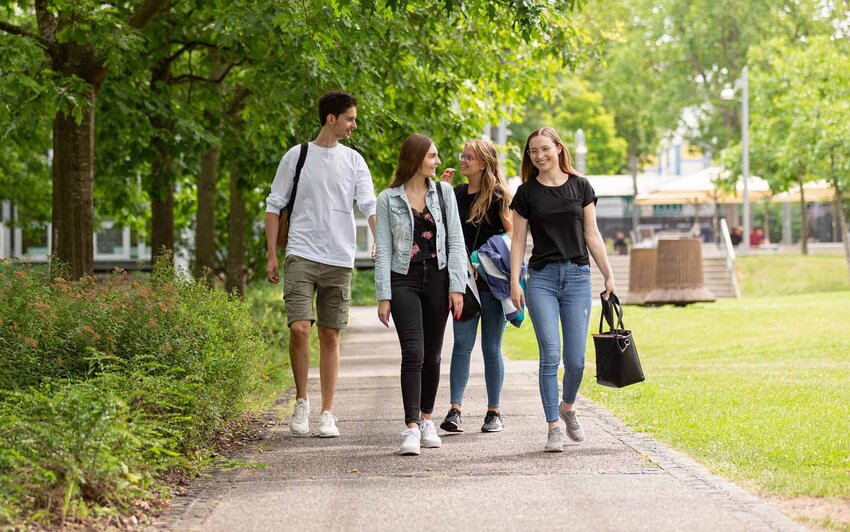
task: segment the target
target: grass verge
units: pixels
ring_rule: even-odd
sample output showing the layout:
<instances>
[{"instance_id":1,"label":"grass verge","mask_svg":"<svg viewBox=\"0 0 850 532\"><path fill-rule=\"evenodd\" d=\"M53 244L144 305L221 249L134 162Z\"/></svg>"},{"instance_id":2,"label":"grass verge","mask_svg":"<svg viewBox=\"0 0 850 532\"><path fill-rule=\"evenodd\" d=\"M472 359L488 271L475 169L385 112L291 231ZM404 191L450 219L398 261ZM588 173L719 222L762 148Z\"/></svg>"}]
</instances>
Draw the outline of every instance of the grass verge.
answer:
<instances>
[{"instance_id":1,"label":"grass verge","mask_svg":"<svg viewBox=\"0 0 850 532\"><path fill-rule=\"evenodd\" d=\"M850 346L850 336L841 331L850 311L850 291L813 295L797 295L721 301L684 307L626 308L625 323L634 333L648 381L619 391L596 385L592 340L588 344L587 366L581 393L605 406L636 430L646 432L698 459L717 473L784 498L803 495L850 498ZM537 346L531 326L507 332L504 351L512 358L537 359ZM598 306L591 316L591 330L598 326Z\"/></svg>"}]
</instances>

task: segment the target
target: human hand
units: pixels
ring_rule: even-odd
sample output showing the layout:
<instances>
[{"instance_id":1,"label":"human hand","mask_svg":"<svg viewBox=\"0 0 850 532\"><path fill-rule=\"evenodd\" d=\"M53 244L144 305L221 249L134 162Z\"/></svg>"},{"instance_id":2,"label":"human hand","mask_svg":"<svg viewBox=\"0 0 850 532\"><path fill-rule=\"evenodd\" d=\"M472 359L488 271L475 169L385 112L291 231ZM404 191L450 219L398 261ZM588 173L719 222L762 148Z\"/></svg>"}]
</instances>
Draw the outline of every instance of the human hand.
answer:
<instances>
[{"instance_id":1,"label":"human hand","mask_svg":"<svg viewBox=\"0 0 850 532\"><path fill-rule=\"evenodd\" d=\"M373 241L371 249L371 258L372 262L375 262L376 260L376 243L377 242Z\"/></svg>"},{"instance_id":2,"label":"human hand","mask_svg":"<svg viewBox=\"0 0 850 532\"><path fill-rule=\"evenodd\" d=\"M279 268L278 259L276 253L268 254L267 263L266 274L268 282L274 284L278 284L279 280Z\"/></svg>"},{"instance_id":3,"label":"human hand","mask_svg":"<svg viewBox=\"0 0 850 532\"><path fill-rule=\"evenodd\" d=\"M525 296L521 287L518 281L511 283L511 299L515 307L520 310L526 305Z\"/></svg>"},{"instance_id":4,"label":"human hand","mask_svg":"<svg viewBox=\"0 0 850 532\"><path fill-rule=\"evenodd\" d=\"M604 300L608 300L610 294L615 293L615 286L613 277L605 279L605 292L602 296Z\"/></svg>"},{"instance_id":5,"label":"human hand","mask_svg":"<svg viewBox=\"0 0 850 532\"><path fill-rule=\"evenodd\" d=\"M442 175L440 176L439 180L447 183L452 184L454 174L455 174L456 170L453 168L446 168Z\"/></svg>"},{"instance_id":6,"label":"human hand","mask_svg":"<svg viewBox=\"0 0 850 532\"><path fill-rule=\"evenodd\" d=\"M455 319L459 321L462 314L463 306L463 294L458 292L450 292L449 295L450 308Z\"/></svg>"},{"instance_id":7,"label":"human hand","mask_svg":"<svg viewBox=\"0 0 850 532\"><path fill-rule=\"evenodd\" d=\"M391 307L390 300L381 300L378 304L378 315L379 321L384 324L388 329L391 310L390 307Z\"/></svg>"}]
</instances>

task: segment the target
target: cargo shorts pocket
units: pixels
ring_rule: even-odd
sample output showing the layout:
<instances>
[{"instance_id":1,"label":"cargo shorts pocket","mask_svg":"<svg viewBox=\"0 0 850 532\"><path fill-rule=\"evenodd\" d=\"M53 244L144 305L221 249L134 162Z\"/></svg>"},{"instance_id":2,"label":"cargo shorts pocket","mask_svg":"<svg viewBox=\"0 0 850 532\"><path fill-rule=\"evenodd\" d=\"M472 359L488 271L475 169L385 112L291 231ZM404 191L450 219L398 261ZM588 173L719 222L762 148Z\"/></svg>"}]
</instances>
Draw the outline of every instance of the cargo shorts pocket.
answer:
<instances>
[{"instance_id":1,"label":"cargo shorts pocket","mask_svg":"<svg viewBox=\"0 0 850 532\"><path fill-rule=\"evenodd\" d=\"M350 303L351 299L351 289L349 285L330 287L324 290L318 302L318 326L339 329L346 328L348 324Z\"/></svg>"},{"instance_id":2,"label":"cargo shorts pocket","mask_svg":"<svg viewBox=\"0 0 850 532\"><path fill-rule=\"evenodd\" d=\"M284 292L283 296L285 303L285 307L287 318L287 325L289 326L296 321L309 321L313 324L316 320L313 311L313 293L312 284L304 282L293 281L284 283Z\"/></svg>"}]
</instances>

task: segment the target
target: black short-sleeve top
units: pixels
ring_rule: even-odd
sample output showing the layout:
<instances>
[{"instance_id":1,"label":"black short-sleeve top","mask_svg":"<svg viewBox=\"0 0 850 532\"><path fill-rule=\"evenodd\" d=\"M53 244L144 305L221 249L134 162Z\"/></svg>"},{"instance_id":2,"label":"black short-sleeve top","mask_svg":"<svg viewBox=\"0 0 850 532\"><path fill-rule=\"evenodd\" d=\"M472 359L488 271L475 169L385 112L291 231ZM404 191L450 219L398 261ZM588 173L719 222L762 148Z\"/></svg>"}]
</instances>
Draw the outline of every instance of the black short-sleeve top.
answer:
<instances>
[{"instance_id":1,"label":"black short-sleeve top","mask_svg":"<svg viewBox=\"0 0 850 532\"><path fill-rule=\"evenodd\" d=\"M579 264L590 264L583 230L584 208L591 203L596 203L597 197L593 188L587 179L581 176L571 175L564 184L557 186L545 186L533 178L519 186L511 204L510 208L528 220L533 242L532 255L529 262L529 267L539 269L552 262L569 261Z\"/></svg>"},{"instance_id":2,"label":"black short-sleeve top","mask_svg":"<svg viewBox=\"0 0 850 532\"><path fill-rule=\"evenodd\" d=\"M469 217L472 207L480 192L471 194L468 191L468 184L462 184L454 187L466 248L471 253L482 246L490 237L506 232L501 216L502 205L504 200L500 194L494 199L484 219L479 223L471 223L467 221Z\"/></svg>"}]
</instances>

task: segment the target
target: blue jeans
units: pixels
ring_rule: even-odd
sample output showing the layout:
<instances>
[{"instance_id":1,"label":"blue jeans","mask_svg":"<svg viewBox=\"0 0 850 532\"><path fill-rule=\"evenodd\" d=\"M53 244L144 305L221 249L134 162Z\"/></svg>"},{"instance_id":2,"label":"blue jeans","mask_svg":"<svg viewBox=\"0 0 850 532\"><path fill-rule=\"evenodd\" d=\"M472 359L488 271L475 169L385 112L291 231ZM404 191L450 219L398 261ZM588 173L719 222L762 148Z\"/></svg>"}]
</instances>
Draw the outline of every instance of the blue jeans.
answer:
<instances>
[{"instance_id":1,"label":"blue jeans","mask_svg":"<svg viewBox=\"0 0 850 532\"><path fill-rule=\"evenodd\" d=\"M557 373L562 355L564 363L563 402L574 403L583 375L591 300L591 285L590 266L566 262L548 264L540 270L530 270L527 285L527 303L539 347L539 387L547 422L558 421L558 390ZM563 332L563 352L560 344L559 321Z\"/></svg>"},{"instance_id":2,"label":"blue jeans","mask_svg":"<svg viewBox=\"0 0 850 532\"><path fill-rule=\"evenodd\" d=\"M481 343L484 361L484 373L488 399L488 408L498 408L504 379L504 363L501 351L501 345L506 325L505 317L501 302L488 291L480 291L482 311L480 317L461 322L452 320L454 329L454 342L451 360L450 383L451 403L461 404L469 375L470 357L476 338L479 321L481 322Z\"/></svg>"}]
</instances>

